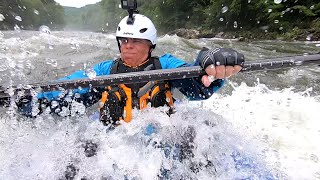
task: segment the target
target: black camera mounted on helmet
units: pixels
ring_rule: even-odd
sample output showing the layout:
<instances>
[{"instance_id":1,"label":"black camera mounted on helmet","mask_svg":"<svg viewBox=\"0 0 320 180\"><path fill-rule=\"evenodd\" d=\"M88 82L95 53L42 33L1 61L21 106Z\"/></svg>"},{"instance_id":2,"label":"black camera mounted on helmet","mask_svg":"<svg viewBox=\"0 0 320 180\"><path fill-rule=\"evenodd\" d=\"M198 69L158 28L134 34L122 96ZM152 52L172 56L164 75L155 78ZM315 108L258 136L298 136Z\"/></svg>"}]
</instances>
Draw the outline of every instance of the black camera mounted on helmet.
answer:
<instances>
[{"instance_id":1,"label":"black camera mounted on helmet","mask_svg":"<svg viewBox=\"0 0 320 180\"><path fill-rule=\"evenodd\" d=\"M127 20L127 24L133 24L134 22L133 12L134 13L139 13L139 11L137 9L137 0L121 0L121 5L122 9L126 9L128 11L129 15L128 19Z\"/></svg>"}]
</instances>

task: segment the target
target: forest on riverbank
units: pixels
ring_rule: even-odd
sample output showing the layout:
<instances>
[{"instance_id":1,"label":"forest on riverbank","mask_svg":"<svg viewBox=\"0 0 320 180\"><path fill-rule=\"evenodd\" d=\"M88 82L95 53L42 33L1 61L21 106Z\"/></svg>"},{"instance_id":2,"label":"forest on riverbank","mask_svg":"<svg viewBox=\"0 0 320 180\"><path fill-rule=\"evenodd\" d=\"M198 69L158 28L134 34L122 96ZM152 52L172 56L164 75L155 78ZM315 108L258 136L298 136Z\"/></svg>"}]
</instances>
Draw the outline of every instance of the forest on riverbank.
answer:
<instances>
[{"instance_id":1,"label":"forest on riverbank","mask_svg":"<svg viewBox=\"0 0 320 180\"><path fill-rule=\"evenodd\" d=\"M51 29L56 30L62 29L65 25L64 16L65 18L64 12L64 8L58 4L53 0L0 0L0 30L14 30L12 29L20 30L18 29L27 30L37 30L41 25L45 25L50 27Z\"/></svg>"},{"instance_id":2,"label":"forest on riverbank","mask_svg":"<svg viewBox=\"0 0 320 180\"><path fill-rule=\"evenodd\" d=\"M183 1L168 0L163 3L159 0L154 4L145 4L141 7L146 7L152 11L145 11L152 15L161 30L168 31L175 30L180 28L193 29L198 30L202 36L207 36L219 34L223 36L241 36L246 38L271 39L279 38L296 39L302 39L319 40L320 36L320 2L316 0L231 0L181 0Z\"/></svg>"},{"instance_id":3,"label":"forest on riverbank","mask_svg":"<svg viewBox=\"0 0 320 180\"><path fill-rule=\"evenodd\" d=\"M145 0L143 1L138 1L138 10L152 19L157 27L160 34L173 33L189 38L213 37L218 36L230 38L237 38L241 37L249 39L275 39L320 40L320 2L316 0L227 0ZM11 29L17 26L23 29L36 29L41 25L46 25L54 29L64 29L110 32L114 31L118 23L127 13L127 12L119 8L120 0L104 0L94 5L90 5L80 8L63 7L51 0L2 0L0 7L0 29Z\"/></svg>"}]
</instances>

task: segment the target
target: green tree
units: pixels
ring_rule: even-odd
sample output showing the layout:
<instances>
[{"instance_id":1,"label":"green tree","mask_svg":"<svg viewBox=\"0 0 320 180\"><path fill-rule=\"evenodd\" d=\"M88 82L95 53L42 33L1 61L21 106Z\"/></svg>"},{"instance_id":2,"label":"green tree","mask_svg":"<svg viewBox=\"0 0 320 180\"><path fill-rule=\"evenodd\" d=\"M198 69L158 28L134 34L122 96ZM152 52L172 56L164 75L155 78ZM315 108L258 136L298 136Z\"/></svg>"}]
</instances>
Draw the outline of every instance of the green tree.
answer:
<instances>
[{"instance_id":1,"label":"green tree","mask_svg":"<svg viewBox=\"0 0 320 180\"><path fill-rule=\"evenodd\" d=\"M120 1L118 0L102 0L101 2L101 6L103 10L104 14L104 21L105 29L113 31L115 30L117 26L121 19L127 15L127 13L120 8L119 9Z\"/></svg>"},{"instance_id":2,"label":"green tree","mask_svg":"<svg viewBox=\"0 0 320 180\"><path fill-rule=\"evenodd\" d=\"M53 0L2 0L0 7L0 12L5 18L2 24L1 29L13 29L17 25L23 29L37 29L41 25L47 25L53 28L62 28L64 24L64 9Z\"/></svg>"}]
</instances>

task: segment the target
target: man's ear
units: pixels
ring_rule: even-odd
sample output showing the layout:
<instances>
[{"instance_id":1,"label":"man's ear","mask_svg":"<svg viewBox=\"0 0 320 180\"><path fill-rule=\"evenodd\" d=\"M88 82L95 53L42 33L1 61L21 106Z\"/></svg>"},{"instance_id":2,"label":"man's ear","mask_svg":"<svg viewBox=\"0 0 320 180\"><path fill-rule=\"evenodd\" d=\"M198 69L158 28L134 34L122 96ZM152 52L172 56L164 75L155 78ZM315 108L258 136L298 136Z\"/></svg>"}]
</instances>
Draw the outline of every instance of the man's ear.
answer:
<instances>
[{"instance_id":1,"label":"man's ear","mask_svg":"<svg viewBox=\"0 0 320 180\"><path fill-rule=\"evenodd\" d=\"M148 58L150 58L153 50L155 48L151 47L150 46L148 54Z\"/></svg>"},{"instance_id":2,"label":"man's ear","mask_svg":"<svg viewBox=\"0 0 320 180\"><path fill-rule=\"evenodd\" d=\"M150 46L149 50L149 54L151 54L155 47L154 46L153 44L152 46Z\"/></svg>"}]
</instances>

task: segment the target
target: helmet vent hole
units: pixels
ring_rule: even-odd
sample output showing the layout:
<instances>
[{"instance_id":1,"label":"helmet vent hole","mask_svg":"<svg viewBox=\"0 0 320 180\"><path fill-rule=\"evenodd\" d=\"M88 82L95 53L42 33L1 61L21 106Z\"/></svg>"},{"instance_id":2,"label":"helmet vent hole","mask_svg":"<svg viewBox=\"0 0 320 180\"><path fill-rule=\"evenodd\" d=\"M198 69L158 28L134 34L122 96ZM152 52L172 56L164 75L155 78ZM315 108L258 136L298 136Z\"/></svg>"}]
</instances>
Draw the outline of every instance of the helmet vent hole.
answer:
<instances>
[{"instance_id":1,"label":"helmet vent hole","mask_svg":"<svg viewBox=\"0 0 320 180\"><path fill-rule=\"evenodd\" d=\"M146 32L148 28L143 28L142 30L141 28L139 32L142 33Z\"/></svg>"},{"instance_id":2,"label":"helmet vent hole","mask_svg":"<svg viewBox=\"0 0 320 180\"><path fill-rule=\"evenodd\" d=\"M118 27L118 31L122 30L121 29L119 25Z\"/></svg>"}]
</instances>

